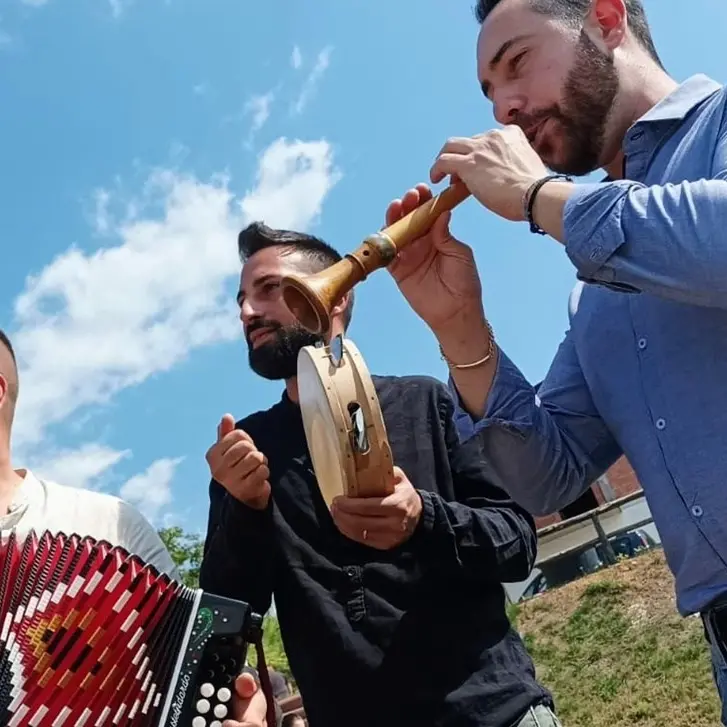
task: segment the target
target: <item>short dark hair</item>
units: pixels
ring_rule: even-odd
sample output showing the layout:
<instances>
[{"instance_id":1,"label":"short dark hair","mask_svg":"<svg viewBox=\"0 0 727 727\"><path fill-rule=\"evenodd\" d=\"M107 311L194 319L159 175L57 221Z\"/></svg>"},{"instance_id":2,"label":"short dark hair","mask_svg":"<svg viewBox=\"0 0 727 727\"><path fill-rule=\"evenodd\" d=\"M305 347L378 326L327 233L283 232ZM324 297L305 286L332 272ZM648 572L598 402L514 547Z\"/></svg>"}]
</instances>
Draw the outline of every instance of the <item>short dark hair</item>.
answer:
<instances>
[{"instance_id":1,"label":"short dark hair","mask_svg":"<svg viewBox=\"0 0 727 727\"><path fill-rule=\"evenodd\" d=\"M9 351L13 360L17 365L16 356L12 344L9 338L5 332L0 328L0 343Z\"/></svg>"},{"instance_id":2,"label":"short dark hair","mask_svg":"<svg viewBox=\"0 0 727 727\"><path fill-rule=\"evenodd\" d=\"M532 8L535 12L545 15L558 17L567 23L573 25L580 24L586 16L593 0L529 0ZM629 27L639 43L659 66L664 67L656 50L641 0L625 0L628 16ZM488 16L502 0L477 0L475 11L476 18L481 25Z\"/></svg>"},{"instance_id":3,"label":"short dark hair","mask_svg":"<svg viewBox=\"0 0 727 727\"><path fill-rule=\"evenodd\" d=\"M238 250L240 258L243 264L259 251L272 247L278 246L299 252L310 262L311 273L318 272L340 261L342 257L335 248L316 236L283 229L273 229L261 222L253 222L243 229L238 236ZM348 303L343 316L344 327L348 327L351 319L354 301L354 295L352 290L349 295Z\"/></svg>"}]
</instances>

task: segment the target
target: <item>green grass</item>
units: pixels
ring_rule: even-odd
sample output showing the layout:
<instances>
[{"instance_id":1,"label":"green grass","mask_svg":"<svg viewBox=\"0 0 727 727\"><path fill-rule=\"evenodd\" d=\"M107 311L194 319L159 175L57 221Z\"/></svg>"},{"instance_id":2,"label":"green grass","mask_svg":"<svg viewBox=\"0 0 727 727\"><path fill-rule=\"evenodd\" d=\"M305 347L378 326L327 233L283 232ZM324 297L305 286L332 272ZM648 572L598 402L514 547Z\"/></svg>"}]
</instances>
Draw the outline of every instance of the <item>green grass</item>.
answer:
<instances>
[{"instance_id":1,"label":"green grass","mask_svg":"<svg viewBox=\"0 0 727 727\"><path fill-rule=\"evenodd\" d=\"M536 664L539 678L554 694L558 713L565 727L663 727L716 727L719 723L719 705L711 674L708 651L699 619L681 619L674 610L672 596L673 586L661 553L657 551L576 582L511 609L512 621L520 631Z\"/></svg>"}]
</instances>

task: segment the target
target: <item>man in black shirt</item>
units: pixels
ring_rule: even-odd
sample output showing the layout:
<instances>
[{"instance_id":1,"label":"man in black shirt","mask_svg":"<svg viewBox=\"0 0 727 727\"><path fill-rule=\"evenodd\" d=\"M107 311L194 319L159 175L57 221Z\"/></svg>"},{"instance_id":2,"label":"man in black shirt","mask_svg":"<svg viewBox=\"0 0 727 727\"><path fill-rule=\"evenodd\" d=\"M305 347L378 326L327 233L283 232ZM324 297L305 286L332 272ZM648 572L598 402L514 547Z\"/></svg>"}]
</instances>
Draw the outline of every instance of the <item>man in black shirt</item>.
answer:
<instances>
[{"instance_id":1,"label":"man in black shirt","mask_svg":"<svg viewBox=\"0 0 727 727\"><path fill-rule=\"evenodd\" d=\"M431 727L524 727L557 725L549 693L536 681L532 661L506 616L503 584L527 578L535 560L536 538L533 519L492 482L474 438L461 445L453 421L454 405L445 384L428 377L373 376L393 453L397 483L394 494L384 499L338 499L329 513L316 482L297 399L296 364L299 349L319 339L300 328L282 300L279 283L283 274L315 272L341 259L335 251L318 238L253 224L240 233L239 246L243 267L238 301L252 369L264 378L286 381L281 401L238 422L226 414L219 425L217 441L206 454L211 473L209 522L201 574L202 588L249 602L259 612L266 612L274 599L288 660L301 692L310 727ZM350 320L353 296L349 295L332 310L332 336L344 332Z\"/></svg>"}]
</instances>

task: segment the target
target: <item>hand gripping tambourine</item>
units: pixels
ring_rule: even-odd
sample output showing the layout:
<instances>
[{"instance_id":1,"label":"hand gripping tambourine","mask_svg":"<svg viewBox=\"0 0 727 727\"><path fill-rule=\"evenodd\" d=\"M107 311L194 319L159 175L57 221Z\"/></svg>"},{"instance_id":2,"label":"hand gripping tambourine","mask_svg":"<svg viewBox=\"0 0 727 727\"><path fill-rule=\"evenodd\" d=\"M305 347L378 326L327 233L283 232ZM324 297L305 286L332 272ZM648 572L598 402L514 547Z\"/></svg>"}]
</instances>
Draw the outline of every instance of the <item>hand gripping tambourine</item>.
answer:
<instances>
[{"instance_id":1,"label":"hand gripping tambourine","mask_svg":"<svg viewBox=\"0 0 727 727\"><path fill-rule=\"evenodd\" d=\"M394 492L393 459L377 395L370 375L362 356L352 341L338 336L327 346L308 346L301 349L297 360L298 394L308 447L319 487L323 497L329 507L336 496L343 495L354 497L382 497Z\"/></svg>"}]
</instances>

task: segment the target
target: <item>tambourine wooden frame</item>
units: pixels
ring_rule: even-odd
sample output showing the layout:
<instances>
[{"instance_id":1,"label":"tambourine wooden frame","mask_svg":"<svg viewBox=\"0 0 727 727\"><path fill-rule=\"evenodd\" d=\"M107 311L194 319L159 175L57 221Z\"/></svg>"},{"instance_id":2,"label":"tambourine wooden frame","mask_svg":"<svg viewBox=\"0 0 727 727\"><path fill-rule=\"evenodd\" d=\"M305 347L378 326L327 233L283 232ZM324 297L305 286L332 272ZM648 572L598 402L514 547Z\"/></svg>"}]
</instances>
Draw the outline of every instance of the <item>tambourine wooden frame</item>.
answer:
<instances>
[{"instance_id":1,"label":"tambourine wooden frame","mask_svg":"<svg viewBox=\"0 0 727 727\"><path fill-rule=\"evenodd\" d=\"M309 451L320 490L329 508L336 495L346 495L350 497L383 497L394 492L393 458L376 390L362 355L351 340L343 338L340 365L331 355L330 347L306 346L298 354L298 394ZM363 430L368 447L363 451L355 442ZM351 409L358 411L358 421L363 423L363 428L357 429ZM334 453L329 451L331 437L338 448ZM326 407L331 419L321 415L320 407ZM326 426L326 438L316 434ZM337 466L331 465L332 457Z\"/></svg>"}]
</instances>

